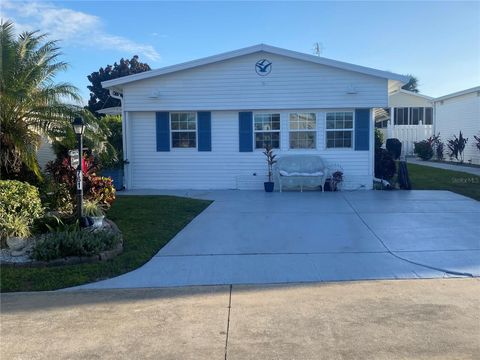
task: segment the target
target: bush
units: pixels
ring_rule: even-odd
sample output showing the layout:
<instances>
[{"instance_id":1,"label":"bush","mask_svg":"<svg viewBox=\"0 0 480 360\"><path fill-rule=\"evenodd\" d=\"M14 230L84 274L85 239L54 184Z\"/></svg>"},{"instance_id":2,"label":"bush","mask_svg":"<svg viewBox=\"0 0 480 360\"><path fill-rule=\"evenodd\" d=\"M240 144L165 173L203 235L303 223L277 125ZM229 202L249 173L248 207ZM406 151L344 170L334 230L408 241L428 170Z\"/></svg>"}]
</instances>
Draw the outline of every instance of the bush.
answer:
<instances>
[{"instance_id":1,"label":"bush","mask_svg":"<svg viewBox=\"0 0 480 360\"><path fill-rule=\"evenodd\" d=\"M444 146L443 142L438 142L435 148L436 158L440 161L444 159Z\"/></svg>"},{"instance_id":2,"label":"bush","mask_svg":"<svg viewBox=\"0 0 480 360\"><path fill-rule=\"evenodd\" d=\"M18 215L13 215L4 218L0 218L0 236L2 240L8 237L15 237L26 238L30 236L31 232L29 226L28 220Z\"/></svg>"},{"instance_id":3,"label":"bush","mask_svg":"<svg viewBox=\"0 0 480 360\"><path fill-rule=\"evenodd\" d=\"M422 140L424 141L416 142L414 144L414 153L418 156L423 160L430 160L433 156L433 150L432 146L430 142L426 140Z\"/></svg>"},{"instance_id":4,"label":"bush","mask_svg":"<svg viewBox=\"0 0 480 360\"><path fill-rule=\"evenodd\" d=\"M375 151L375 176L376 178L389 180L395 176L396 170L396 165L394 160L391 154L386 150L382 148L377 148Z\"/></svg>"},{"instance_id":5,"label":"bush","mask_svg":"<svg viewBox=\"0 0 480 360\"><path fill-rule=\"evenodd\" d=\"M399 159L401 155L402 143L396 138L388 138L386 142L386 148L389 153L390 151L390 153L395 160Z\"/></svg>"},{"instance_id":6,"label":"bush","mask_svg":"<svg viewBox=\"0 0 480 360\"><path fill-rule=\"evenodd\" d=\"M74 210L75 199L71 192L68 184L62 182L58 183L51 179L47 178L43 186L40 188L41 192L41 197L44 205L48 210L57 212L65 215L72 214Z\"/></svg>"},{"instance_id":7,"label":"bush","mask_svg":"<svg viewBox=\"0 0 480 360\"><path fill-rule=\"evenodd\" d=\"M449 154L450 158L454 158L458 161L462 163L464 162L464 156L463 152L468 141L468 138L464 138L462 132L460 131L458 138L454 135L453 134L453 139L448 139L447 144L449 150Z\"/></svg>"},{"instance_id":8,"label":"bush","mask_svg":"<svg viewBox=\"0 0 480 360\"><path fill-rule=\"evenodd\" d=\"M119 241L118 235L103 231L93 232L92 231L74 231L54 232L47 235L41 240L37 241L33 249L32 254L34 259L42 261L48 261L60 258L64 258L70 256L90 256L97 255L103 251L112 249Z\"/></svg>"},{"instance_id":9,"label":"bush","mask_svg":"<svg viewBox=\"0 0 480 360\"><path fill-rule=\"evenodd\" d=\"M84 199L94 201L99 203L99 205L109 207L115 199L115 189L112 180L109 178L101 177L96 175L96 169L92 157L84 158L83 175ZM76 193L76 170L70 166L70 162L68 158L64 158L48 163L45 170L52 176L53 180L59 184L65 184L70 194L70 198L73 206Z\"/></svg>"},{"instance_id":10,"label":"bush","mask_svg":"<svg viewBox=\"0 0 480 360\"><path fill-rule=\"evenodd\" d=\"M24 218L28 226L37 218L41 217L44 212L40 198L39 192L36 187L29 184L14 180L4 180L0 182L0 219L7 221L15 217Z\"/></svg>"}]
</instances>

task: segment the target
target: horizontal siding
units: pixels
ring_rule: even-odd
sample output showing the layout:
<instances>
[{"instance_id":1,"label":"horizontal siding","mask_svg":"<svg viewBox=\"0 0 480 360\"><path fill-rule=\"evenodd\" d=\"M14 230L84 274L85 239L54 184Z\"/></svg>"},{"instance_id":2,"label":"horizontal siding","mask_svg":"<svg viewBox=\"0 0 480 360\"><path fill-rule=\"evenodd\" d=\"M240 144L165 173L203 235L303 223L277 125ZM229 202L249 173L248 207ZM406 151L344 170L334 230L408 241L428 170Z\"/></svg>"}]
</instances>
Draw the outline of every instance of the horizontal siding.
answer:
<instances>
[{"instance_id":1,"label":"horizontal siding","mask_svg":"<svg viewBox=\"0 0 480 360\"><path fill-rule=\"evenodd\" d=\"M475 145L474 135L480 136L480 96L474 93L464 95L444 100L443 103L437 102L435 106L436 115L435 120L435 133L440 132L441 140L445 142L454 135L458 136L460 130L464 136L468 139L464 153L464 158L466 162L470 160L474 163L480 164L480 152L476 149ZM448 151L445 151L447 157Z\"/></svg>"},{"instance_id":2,"label":"horizontal siding","mask_svg":"<svg viewBox=\"0 0 480 360\"><path fill-rule=\"evenodd\" d=\"M366 107L386 107L388 102L387 80L363 74L343 70L277 55L260 52L224 61L160 76L127 84L124 90L124 111L193 110L233 110L274 108L278 109L305 108ZM262 58L266 58L273 62L271 73L267 76L258 76L255 72L255 62ZM355 87L357 94L347 94L347 89ZM158 94L158 98L150 98L153 93Z\"/></svg>"},{"instance_id":3,"label":"horizontal siding","mask_svg":"<svg viewBox=\"0 0 480 360\"><path fill-rule=\"evenodd\" d=\"M156 152L155 119L155 112L134 112L129 114L131 143L129 158L129 169L131 176L131 188L164 189L261 189L266 178L266 164L264 156L260 150L248 153L239 153L238 126L238 112L230 111L213 111L212 116L212 152L199 152L194 149L173 149L169 152ZM372 178L369 174L369 151L339 150L325 150L323 144L324 117L319 110L315 110L319 114L317 124L319 130L317 139L320 149L307 151L297 150L288 150L287 112L281 114L282 127L281 142L282 149L276 152L279 156L292 153L318 153L331 164L338 163L343 167L345 174L345 188L355 189L362 185L366 188L371 188Z\"/></svg>"},{"instance_id":4,"label":"horizontal siding","mask_svg":"<svg viewBox=\"0 0 480 360\"><path fill-rule=\"evenodd\" d=\"M401 92L397 92L389 96L389 107L432 107L433 105L432 101L429 100L422 97L409 94L406 94Z\"/></svg>"},{"instance_id":5,"label":"horizontal siding","mask_svg":"<svg viewBox=\"0 0 480 360\"><path fill-rule=\"evenodd\" d=\"M46 164L51 161L55 160L56 156L53 150L53 148L51 142L47 139L42 137L41 143L38 149L37 150L36 155L38 163L41 169L44 169Z\"/></svg>"}]
</instances>

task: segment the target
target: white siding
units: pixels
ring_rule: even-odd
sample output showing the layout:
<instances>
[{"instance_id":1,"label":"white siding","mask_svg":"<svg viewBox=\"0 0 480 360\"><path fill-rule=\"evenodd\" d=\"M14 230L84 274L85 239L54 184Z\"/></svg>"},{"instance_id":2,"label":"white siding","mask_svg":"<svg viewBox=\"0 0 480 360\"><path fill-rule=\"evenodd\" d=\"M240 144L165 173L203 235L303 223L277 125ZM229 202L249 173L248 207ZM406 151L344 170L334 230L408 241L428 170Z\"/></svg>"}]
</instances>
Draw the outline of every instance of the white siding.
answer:
<instances>
[{"instance_id":1,"label":"white siding","mask_svg":"<svg viewBox=\"0 0 480 360\"><path fill-rule=\"evenodd\" d=\"M124 86L124 111L220 110L265 109L317 108L374 107L386 107L388 102L388 80L372 76L263 52L260 52L236 58L131 83ZM272 72L267 76L258 76L255 71L255 63L264 57L272 61ZM353 88L356 94L346 93ZM159 97L152 99L152 94Z\"/></svg>"},{"instance_id":2,"label":"white siding","mask_svg":"<svg viewBox=\"0 0 480 360\"><path fill-rule=\"evenodd\" d=\"M45 165L50 161L51 161L55 160L56 156L53 150L52 145L49 140L43 137L42 136L42 140L36 154L37 160L41 169L44 169Z\"/></svg>"},{"instance_id":3,"label":"white siding","mask_svg":"<svg viewBox=\"0 0 480 360\"><path fill-rule=\"evenodd\" d=\"M396 92L388 97L389 107L432 107L433 105L432 100L428 100L423 97L411 94L407 94L402 92Z\"/></svg>"},{"instance_id":4,"label":"white siding","mask_svg":"<svg viewBox=\"0 0 480 360\"><path fill-rule=\"evenodd\" d=\"M169 152L156 152L155 112L136 112L128 113L128 126L130 138L128 154L130 179L129 188L192 189L262 189L267 170L264 156L260 150L248 153L239 153L238 118L238 111L212 111L212 152L199 152L194 149L173 149ZM345 188L349 189L364 188L368 189L372 188L371 163L371 151L357 151L345 149L337 150L331 149L325 150L324 141L324 111L317 109L312 111L317 112L318 150L288 150L288 141L287 120L289 111L281 112L282 131L281 138L281 150L275 152L280 155L290 153L313 152L319 154L330 163L338 163L343 167L345 175Z\"/></svg>"},{"instance_id":5,"label":"white siding","mask_svg":"<svg viewBox=\"0 0 480 360\"><path fill-rule=\"evenodd\" d=\"M474 147L474 135L480 136L480 95L477 91L471 93L443 100L435 103L435 133L440 132L441 139L445 142L455 135L457 136L461 130L464 137L468 138L464 155L465 162L472 161L473 163L480 164L480 152ZM446 151L445 155L448 156Z\"/></svg>"}]
</instances>

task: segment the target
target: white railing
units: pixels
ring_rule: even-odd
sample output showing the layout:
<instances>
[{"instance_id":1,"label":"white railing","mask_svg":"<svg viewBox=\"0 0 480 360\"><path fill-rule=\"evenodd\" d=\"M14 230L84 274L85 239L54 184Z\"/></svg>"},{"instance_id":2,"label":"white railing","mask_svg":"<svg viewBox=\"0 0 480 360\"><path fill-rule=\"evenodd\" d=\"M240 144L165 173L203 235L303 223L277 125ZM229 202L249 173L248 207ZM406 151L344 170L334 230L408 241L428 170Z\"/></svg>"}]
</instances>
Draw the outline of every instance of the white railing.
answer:
<instances>
[{"instance_id":1,"label":"white railing","mask_svg":"<svg viewBox=\"0 0 480 360\"><path fill-rule=\"evenodd\" d=\"M385 135L385 139L390 138L395 138L399 139L402 144L402 154L407 155L412 155L414 148L414 142L422 141L432 136L433 132L433 125L394 125L388 127Z\"/></svg>"}]
</instances>

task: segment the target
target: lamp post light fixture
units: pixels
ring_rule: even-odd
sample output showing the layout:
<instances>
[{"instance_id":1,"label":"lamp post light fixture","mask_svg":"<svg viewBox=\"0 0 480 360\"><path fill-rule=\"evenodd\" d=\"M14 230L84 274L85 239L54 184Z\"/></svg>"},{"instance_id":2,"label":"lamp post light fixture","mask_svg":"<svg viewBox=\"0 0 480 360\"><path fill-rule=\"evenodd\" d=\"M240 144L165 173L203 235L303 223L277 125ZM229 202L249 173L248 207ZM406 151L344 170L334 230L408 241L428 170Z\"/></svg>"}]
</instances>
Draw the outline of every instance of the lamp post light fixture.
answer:
<instances>
[{"instance_id":1,"label":"lamp post light fixture","mask_svg":"<svg viewBox=\"0 0 480 360\"><path fill-rule=\"evenodd\" d=\"M72 123L73 129L75 133L77 138L78 148L78 163L76 171L76 183L77 205L77 214L80 226L83 226L83 160L82 152L83 148L83 134L85 130L85 125L84 120L80 117L76 117Z\"/></svg>"}]
</instances>

